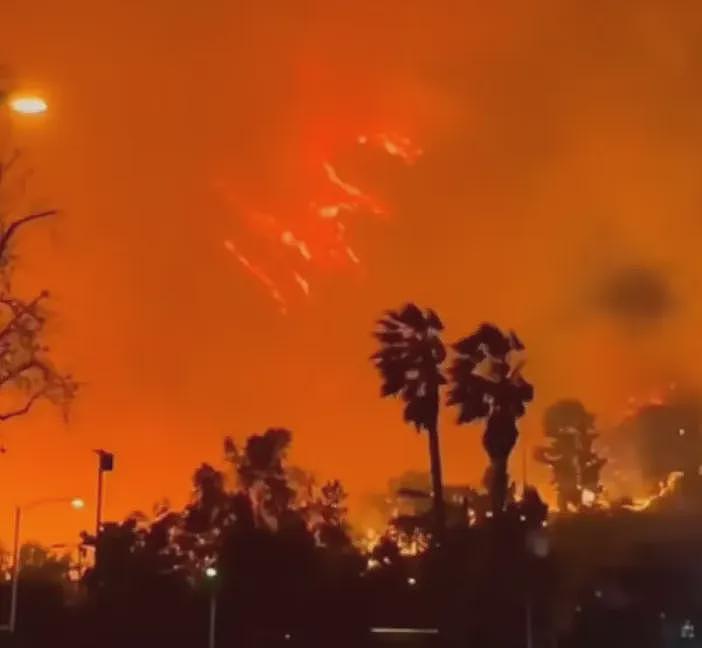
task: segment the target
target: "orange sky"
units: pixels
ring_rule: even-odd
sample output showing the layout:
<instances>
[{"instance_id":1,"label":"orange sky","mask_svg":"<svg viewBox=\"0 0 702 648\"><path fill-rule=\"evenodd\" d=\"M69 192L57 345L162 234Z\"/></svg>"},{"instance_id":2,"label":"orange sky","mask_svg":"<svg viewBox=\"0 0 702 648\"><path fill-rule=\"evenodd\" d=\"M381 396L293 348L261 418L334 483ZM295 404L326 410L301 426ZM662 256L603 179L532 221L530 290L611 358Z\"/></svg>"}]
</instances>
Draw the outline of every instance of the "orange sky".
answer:
<instances>
[{"instance_id":1,"label":"orange sky","mask_svg":"<svg viewBox=\"0 0 702 648\"><path fill-rule=\"evenodd\" d=\"M22 86L40 91L50 102L51 112L39 121L15 120L14 135L35 170L30 200L63 209L59 220L22 238L22 287L48 286L54 294L51 336L58 357L85 383L67 426L48 405L0 430L7 453L0 457L0 537L8 537L12 504L47 495L80 494L94 498L94 446L115 451L118 469L109 478L106 507L109 518L146 508L164 495L182 504L193 468L203 460L218 462L223 435L241 438L275 424L295 432L293 460L325 476L339 476L355 495L377 488L406 468L426 466L425 440L400 423L401 405L378 399L378 382L370 362L372 321L381 310L409 299L437 308L447 324L447 340L455 339L486 319L517 330L530 350L527 372L538 392L522 427L536 439L542 409L559 396L579 396L607 422L615 420L630 394L644 394L672 380L697 384L702 310L699 299L702 186L698 177L702 153L702 7L697 3L614 3L507 2L497 9L478 2L401 0L205 2L112 0L4 0L0 5L0 61L12 68ZM338 154L345 173L390 206L390 218L357 217L350 234L362 263L361 273L331 272L314 281L312 297L282 317L262 287L248 276L221 244L240 224L240 214L221 197L222 183L280 210L312 192L311 169L324 154ZM650 267L670 290L671 304L660 317L632 320L597 307L591 295L632 265ZM339 153L361 130L395 129L413 136L425 153L412 168ZM485 466L477 428L457 429L448 413L442 439L448 481L477 480ZM76 515L49 508L27 515L27 533L58 543L92 522L93 510Z\"/></svg>"}]
</instances>

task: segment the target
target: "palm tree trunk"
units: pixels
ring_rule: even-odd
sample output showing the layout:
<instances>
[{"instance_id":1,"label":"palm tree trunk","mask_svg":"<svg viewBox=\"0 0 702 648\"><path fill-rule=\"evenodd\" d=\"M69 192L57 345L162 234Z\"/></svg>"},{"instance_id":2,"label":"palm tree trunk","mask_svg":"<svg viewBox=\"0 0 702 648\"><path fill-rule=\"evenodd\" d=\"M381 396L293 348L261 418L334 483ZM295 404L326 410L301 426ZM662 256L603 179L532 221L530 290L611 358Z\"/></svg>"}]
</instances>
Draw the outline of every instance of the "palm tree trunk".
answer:
<instances>
[{"instance_id":1,"label":"palm tree trunk","mask_svg":"<svg viewBox=\"0 0 702 648\"><path fill-rule=\"evenodd\" d=\"M440 540L444 539L446 526L442 474L441 459L439 441L438 426L435 422L427 431L429 445L433 498L433 507L436 539Z\"/></svg>"},{"instance_id":2,"label":"palm tree trunk","mask_svg":"<svg viewBox=\"0 0 702 648\"><path fill-rule=\"evenodd\" d=\"M492 470L492 494L494 515L498 515L504 511L507 493L508 484L507 463L507 458L500 457L493 461Z\"/></svg>"}]
</instances>

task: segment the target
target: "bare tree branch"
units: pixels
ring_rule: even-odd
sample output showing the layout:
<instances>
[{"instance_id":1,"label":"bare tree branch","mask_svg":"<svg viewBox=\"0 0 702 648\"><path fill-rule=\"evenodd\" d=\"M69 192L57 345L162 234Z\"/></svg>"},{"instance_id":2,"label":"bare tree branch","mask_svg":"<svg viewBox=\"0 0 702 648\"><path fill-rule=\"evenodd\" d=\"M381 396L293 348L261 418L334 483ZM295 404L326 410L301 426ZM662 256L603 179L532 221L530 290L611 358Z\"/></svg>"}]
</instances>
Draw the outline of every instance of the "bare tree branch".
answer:
<instances>
[{"instance_id":1,"label":"bare tree branch","mask_svg":"<svg viewBox=\"0 0 702 648\"><path fill-rule=\"evenodd\" d=\"M47 380L51 372L47 366L35 359L33 359L13 369L4 376L0 377L0 390L7 383L27 372L33 369L39 370L42 374L45 381Z\"/></svg>"},{"instance_id":2,"label":"bare tree branch","mask_svg":"<svg viewBox=\"0 0 702 648\"><path fill-rule=\"evenodd\" d=\"M32 317L36 320L39 320L39 317L35 310L40 301L48 297L48 292L43 291L29 303L21 302L17 300L10 299L0 296L0 303L6 306L12 311L14 315L0 331L0 342L9 333L11 332L21 317L28 315Z\"/></svg>"},{"instance_id":3,"label":"bare tree branch","mask_svg":"<svg viewBox=\"0 0 702 648\"><path fill-rule=\"evenodd\" d=\"M30 410L36 401L44 394L44 389L36 392L31 396L23 407L3 413L0 413L0 421L5 421L9 419L27 414Z\"/></svg>"},{"instance_id":4,"label":"bare tree branch","mask_svg":"<svg viewBox=\"0 0 702 648\"><path fill-rule=\"evenodd\" d=\"M0 237L0 261L2 261L11 238L20 227L25 224L32 221L49 217L58 214L57 210L45 210L47 211L38 212L22 217L11 223Z\"/></svg>"},{"instance_id":5,"label":"bare tree branch","mask_svg":"<svg viewBox=\"0 0 702 648\"><path fill-rule=\"evenodd\" d=\"M44 330L45 316L40 302L49 296L45 290L29 301L16 297L10 292L11 258L11 249L18 230L29 223L55 216L59 211L52 209L27 213L13 220L4 214L0 227L0 389L12 394L13 401L4 405L7 411L0 410L0 422L28 414L37 400L44 399L66 408L74 396L78 386L70 374L60 375L46 354L49 350L41 343ZM7 160L0 160L0 184L4 186L20 157L19 151L15 151ZM26 177L23 173L20 178L13 176L13 184L19 182L19 188L24 194Z\"/></svg>"}]
</instances>

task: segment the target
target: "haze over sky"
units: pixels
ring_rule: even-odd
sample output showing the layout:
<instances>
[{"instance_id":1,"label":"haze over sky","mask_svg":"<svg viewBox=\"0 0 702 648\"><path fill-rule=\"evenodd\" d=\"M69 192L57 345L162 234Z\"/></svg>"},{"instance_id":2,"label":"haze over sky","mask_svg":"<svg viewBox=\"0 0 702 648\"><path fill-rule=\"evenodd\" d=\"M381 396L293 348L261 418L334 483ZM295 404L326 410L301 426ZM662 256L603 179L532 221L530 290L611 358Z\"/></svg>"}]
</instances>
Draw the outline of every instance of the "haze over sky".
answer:
<instances>
[{"instance_id":1,"label":"haze over sky","mask_svg":"<svg viewBox=\"0 0 702 648\"><path fill-rule=\"evenodd\" d=\"M326 477L340 477L354 496L379 488L403 470L427 466L425 439L401 423L401 405L378 399L378 380L369 362L372 322L382 310L409 300L436 308L447 325L446 340L454 340L485 320L516 329L528 347L527 374L538 394L521 426L531 440L539 437L542 409L559 396L581 397L606 425L617 420L631 395L641 399L670 385L698 385L702 319L699 248L702 225L702 88L702 5L695 2L565 3L553 1L489 3L411 0L179 2L160 0L0 0L0 62L12 70L19 85L46 95L51 110L42 120L14 120L13 138L34 170L29 202L60 207L60 218L21 237L21 288L47 286L54 294L51 336L58 357L84 384L67 426L50 406L3 425L0 439L9 451L0 457L0 529L9 528L12 504L48 495L94 495L94 447L110 448L118 458L107 493L108 518L149 507L162 496L183 503L192 471L202 461L220 462L222 438L229 433L239 440L275 425L294 431L293 461ZM267 210L292 223L302 205L327 189L320 165L331 158L344 179L366 189L387 207L387 217L358 212L347 217L347 235L362 264L357 268L314 267L308 299L299 294L284 317L263 286L223 247L225 239L258 250L244 218L246 210ZM485 465L478 427L456 428L445 414L442 440L447 482L478 481ZM53 508L28 516L27 532L51 542L68 540L93 521L91 508L73 517ZM360 133L405 133L424 151L413 166L354 143ZM288 275L287 261L262 247L269 274Z\"/></svg>"}]
</instances>

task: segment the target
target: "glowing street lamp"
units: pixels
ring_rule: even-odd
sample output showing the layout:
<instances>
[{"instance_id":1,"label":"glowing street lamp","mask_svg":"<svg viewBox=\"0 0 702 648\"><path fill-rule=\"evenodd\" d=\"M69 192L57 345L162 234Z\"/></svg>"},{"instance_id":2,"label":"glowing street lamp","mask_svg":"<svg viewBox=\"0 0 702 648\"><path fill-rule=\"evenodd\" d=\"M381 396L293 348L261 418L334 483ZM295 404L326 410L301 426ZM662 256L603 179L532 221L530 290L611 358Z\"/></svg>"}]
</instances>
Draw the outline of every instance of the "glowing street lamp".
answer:
<instances>
[{"instance_id":1,"label":"glowing street lamp","mask_svg":"<svg viewBox=\"0 0 702 648\"><path fill-rule=\"evenodd\" d=\"M12 111L24 115L36 115L44 113L48 110L48 106L45 100L39 96L27 95L10 96L8 104Z\"/></svg>"},{"instance_id":2,"label":"glowing street lamp","mask_svg":"<svg viewBox=\"0 0 702 648\"><path fill-rule=\"evenodd\" d=\"M217 591L216 584L214 581L218 575L218 571L216 567L212 565L205 567L204 574L209 581L213 581L210 591L209 622L208 629L208 648L215 648L216 642L216 624L217 602Z\"/></svg>"}]
</instances>

